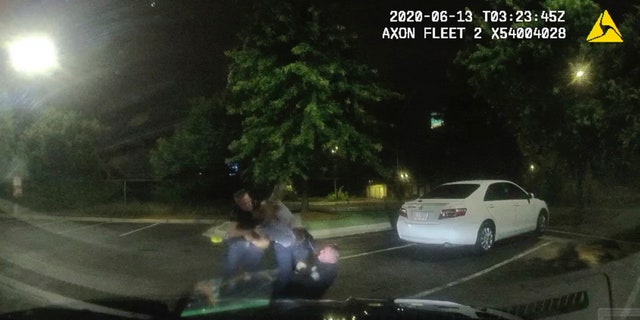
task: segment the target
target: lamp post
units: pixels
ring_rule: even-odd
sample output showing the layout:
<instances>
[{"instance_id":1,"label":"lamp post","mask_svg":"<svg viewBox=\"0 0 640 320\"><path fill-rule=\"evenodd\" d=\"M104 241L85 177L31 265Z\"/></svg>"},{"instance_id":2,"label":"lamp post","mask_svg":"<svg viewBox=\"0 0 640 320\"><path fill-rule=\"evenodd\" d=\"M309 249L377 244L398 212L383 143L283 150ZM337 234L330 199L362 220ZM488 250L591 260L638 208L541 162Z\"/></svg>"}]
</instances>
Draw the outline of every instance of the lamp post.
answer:
<instances>
[{"instance_id":1,"label":"lamp post","mask_svg":"<svg viewBox=\"0 0 640 320\"><path fill-rule=\"evenodd\" d=\"M5 48L8 54L9 63L18 74L24 76L28 76L45 75L58 67L57 52L53 41L50 37L40 34L34 34L14 38L14 39L6 43ZM24 162L18 155L14 154L14 162L21 165L15 165L11 174L14 198L18 198L22 196L24 192L24 186L23 181L27 171Z\"/></svg>"},{"instance_id":2,"label":"lamp post","mask_svg":"<svg viewBox=\"0 0 640 320\"><path fill-rule=\"evenodd\" d=\"M574 92L574 103L579 106L581 105L590 103L593 88L589 85L592 77L589 71L590 67L589 63L582 62L577 64L573 65L572 76L572 81L570 81L576 85ZM589 161L588 159L589 147L586 147L583 142L577 145L574 149L572 162L575 172L576 183L575 186L577 207L582 208L584 201L584 182ZM578 127L578 131L588 130L589 125L585 125Z\"/></svg>"},{"instance_id":3,"label":"lamp post","mask_svg":"<svg viewBox=\"0 0 640 320\"><path fill-rule=\"evenodd\" d=\"M336 158L339 148L338 146L334 146L331 150L331 155L332 153L334 163L333 170L333 178L334 194L335 200L338 200L337 187L337 158Z\"/></svg>"},{"instance_id":4,"label":"lamp post","mask_svg":"<svg viewBox=\"0 0 640 320\"><path fill-rule=\"evenodd\" d=\"M407 191L409 187L410 176L408 171L404 170L402 170L398 172L398 179L399 179L402 196L402 197L406 197L407 195Z\"/></svg>"}]
</instances>

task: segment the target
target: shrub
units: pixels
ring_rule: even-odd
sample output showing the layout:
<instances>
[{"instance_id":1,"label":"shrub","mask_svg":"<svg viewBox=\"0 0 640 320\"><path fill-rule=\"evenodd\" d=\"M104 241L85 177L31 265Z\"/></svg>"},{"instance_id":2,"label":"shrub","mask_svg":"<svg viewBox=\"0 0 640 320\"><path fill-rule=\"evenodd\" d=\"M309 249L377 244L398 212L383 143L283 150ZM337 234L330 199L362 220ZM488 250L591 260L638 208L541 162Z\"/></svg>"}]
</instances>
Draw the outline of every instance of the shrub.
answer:
<instances>
[{"instance_id":1,"label":"shrub","mask_svg":"<svg viewBox=\"0 0 640 320\"><path fill-rule=\"evenodd\" d=\"M345 201L349 200L349 196L348 192L344 191L343 190L343 186L342 186L335 192L331 193L327 196L327 200L332 201Z\"/></svg>"}]
</instances>

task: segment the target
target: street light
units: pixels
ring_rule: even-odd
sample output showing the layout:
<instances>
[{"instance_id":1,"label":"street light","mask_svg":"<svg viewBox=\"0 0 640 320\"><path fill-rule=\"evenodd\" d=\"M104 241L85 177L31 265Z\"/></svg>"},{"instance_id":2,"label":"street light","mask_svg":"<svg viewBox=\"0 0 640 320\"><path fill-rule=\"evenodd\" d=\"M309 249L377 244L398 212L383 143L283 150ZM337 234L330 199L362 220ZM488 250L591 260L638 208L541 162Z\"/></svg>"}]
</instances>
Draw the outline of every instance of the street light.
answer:
<instances>
[{"instance_id":1,"label":"street light","mask_svg":"<svg viewBox=\"0 0 640 320\"><path fill-rule=\"evenodd\" d=\"M15 70L21 73L29 75L42 74L52 70L58 67L57 54L53 40L49 37L44 35L31 35L12 40L7 45L10 63Z\"/></svg>"},{"instance_id":2,"label":"street light","mask_svg":"<svg viewBox=\"0 0 640 320\"><path fill-rule=\"evenodd\" d=\"M39 74L44 74L58 67L57 55L54 43L52 39L44 35L34 35L19 37L5 43L5 48L8 52L9 63L18 73L29 76ZM12 173L14 190L13 195L16 199L24 194L23 183L23 179L26 173L26 169L23 165L19 167L15 167ZM19 164L23 161L16 159Z\"/></svg>"},{"instance_id":3,"label":"street light","mask_svg":"<svg viewBox=\"0 0 640 320\"><path fill-rule=\"evenodd\" d=\"M590 67L589 63L585 62L578 62L576 63L570 63L570 67L571 71L570 76L570 83L584 84L588 82L590 77L589 71Z\"/></svg>"}]
</instances>

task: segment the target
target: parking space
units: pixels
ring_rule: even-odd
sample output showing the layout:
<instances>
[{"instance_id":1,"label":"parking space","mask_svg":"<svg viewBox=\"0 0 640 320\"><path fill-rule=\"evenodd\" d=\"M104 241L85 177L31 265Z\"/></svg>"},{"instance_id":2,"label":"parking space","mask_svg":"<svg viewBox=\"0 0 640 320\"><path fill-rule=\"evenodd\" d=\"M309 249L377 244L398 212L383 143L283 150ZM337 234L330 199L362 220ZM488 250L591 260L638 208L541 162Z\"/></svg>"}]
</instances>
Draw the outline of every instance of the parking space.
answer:
<instances>
[{"instance_id":1,"label":"parking space","mask_svg":"<svg viewBox=\"0 0 640 320\"><path fill-rule=\"evenodd\" d=\"M468 247L446 248L405 243L380 250L351 255L341 262L339 278L329 292L330 297L338 299L344 299L350 296L368 297L372 298L377 297L382 293L390 297L422 297L427 296L444 288L458 285L477 277L481 277L490 272L500 272L502 266L527 258L529 254L538 250L543 246L548 246L547 242L534 237L524 237L518 241L499 243L493 251L481 256L474 254ZM394 237L393 233L389 231L389 237Z\"/></svg>"},{"instance_id":2,"label":"parking space","mask_svg":"<svg viewBox=\"0 0 640 320\"><path fill-rule=\"evenodd\" d=\"M170 300L179 296L198 280L213 277L219 268L212 256L216 254L215 250L201 234L206 225L155 224L71 221L67 219L8 219L0 227L0 240L4 244L0 250L0 259L13 269L16 276L24 275L25 279L15 279L31 286L35 285L58 294L78 297L87 292L119 296L132 295L145 298L162 297Z\"/></svg>"},{"instance_id":3,"label":"parking space","mask_svg":"<svg viewBox=\"0 0 640 320\"><path fill-rule=\"evenodd\" d=\"M71 234L85 230L90 229L111 235L115 235L123 237L147 231L158 226L167 226L167 230L185 230L193 229L198 230L210 228L207 224L191 223L180 224L174 223L168 223L162 220L153 220L149 219L147 223L134 220L128 221L113 219L84 219L45 217L47 218L33 217L23 217L19 218L3 217L10 225L4 224L12 231L18 231L30 228L36 228L45 231L57 234Z\"/></svg>"},{"instance_id":4,"label":"parking space","mask_svg":"<svg viewBox=\"0 0 640 320\"><path fill-rule=\"evenodd\" d=\"M94 222L81 222L63 218L47 217L37 217L39 216L32 217L26 216L28 217L22 217L10 218L12 222L8 229L13 232L30 231L35 228L44 231L58 234L71 233L76 229L80 230L94 226L106 224L104 221Z\"/></svg>"},{"instance_id":5,"label":"parking space","mask_svg":"<svg viewBox=\"0 0 640 320\"><path fill-rule=\"evenodd\" d=\"M205 224L177 224L157 222L135 223L100 221L81 221L36 219L20 220L3 218L1 228L3 245L16 247L9 250L3 249L4 254L10 251L11 263L50 278L99 291L116 293L133 292L141 297L157 296L159 291L170 299L177 296L197 281L214 277L219 274L225 251L224 245L214 245L201 234L211 227ZM339 246L342 258L337 279L325 298L345 299L351 296L375 298L406 297L448 298L453 292L463 296L468 285L479 284L486 288L505 282L542 278L574 271L581 268L573 268L568 259L562 258L565 247L589 243L574 237L551 235L540 237L528 235L505 242L498 242L491 252L479 257L466 248L443 248L402 242L392 230L344 237L318 240L317 246L332 242ZM265 258L264 268L276 267L270 252ZM128 288L137 282L138 286L134 291ZM48 261L46 266L36 261Z\"/></svg>"},{"instance_id":6,"label":"parking space","mask_svg":"<svg viewBox=\"0 0 640 320\"><path fill-rule=\"evenodd\" d=\"M181 224L151 221L147 223L111 221L106 219L93 221L79 221L74 219L56 218L25 217L20 219L6 218L3 224L7 231L12 233L29 232L43 232L62 236L86 243L117 247L124 249L132 249L143 244L152 244L157 245L162 242L183 241L190 239L187 244L193 244L195 239L204 238L200 235L211 226L206 224Z\"/></svg>"},{"instance_id":7,"label":"parking space","mask_svg":"<svg viewBox=\"0 0 640 320\"><path fill-rule=\"evenodd\" d=\"M481 287L490 288L523 281L536 281L550 277L605 268L611 264L632 255L640 250L640 244L599 239L600 238L562 234L541 236L527 235L506 241L498 242L492 252L479 256L464 248L443 248L410 244L391 246L387 249L373 250L369 253L354 253L347 255L347 259L341 262L340 278L330 290L331 297L341 299L351 296L378 297L380 292L396 297L407 297L445 299L453 289L463 297L465 292L471 290L469 286L476 283L482 283ZM376 241L367 237L372 243Z\"/></svg>"},{"instance_id":8,"label":"parking space","mask_svg":"<svg viewBox=\"0 0 640 320\"><path fill-rule=\"evenodd\" d=\"M7 215L1 215L2 223L5 227L11 230L16 231L27 228L42 226L53 225L63 223L66 221L59 219L55 219L33 218L20 218L20 219Z\"/></svg>"},{"instance_id":9,"label":"parking space","mask_svg":"<svg viewBox=\"0 0 640 320\"><path fill-rule=\"evenodd\" d=\"M640 269L640 261L637 253L640 249L640 244L627 241L618 241L601 237L582 234L555 233L552 231L539 238L548 244L513 262L505 265L494 271L455 286L438 288L425 297L430 299L453 300L465 304L477 304L487 306L503 306L506 302L527 301L533 299L554 298L580 290L588 290L592 295L594 307L608 307L610 298L614 308L622 308L637 307L638 288L637 279L629 279L629 275L635 275ZM597 283L589 283L595 277L603 278ZM601 294L594 294L603 291L607 292L603 299ZM586 318L594 317L595 313ZM590 286L584 286L588 281Z\"/></svg>"}]
</instances>

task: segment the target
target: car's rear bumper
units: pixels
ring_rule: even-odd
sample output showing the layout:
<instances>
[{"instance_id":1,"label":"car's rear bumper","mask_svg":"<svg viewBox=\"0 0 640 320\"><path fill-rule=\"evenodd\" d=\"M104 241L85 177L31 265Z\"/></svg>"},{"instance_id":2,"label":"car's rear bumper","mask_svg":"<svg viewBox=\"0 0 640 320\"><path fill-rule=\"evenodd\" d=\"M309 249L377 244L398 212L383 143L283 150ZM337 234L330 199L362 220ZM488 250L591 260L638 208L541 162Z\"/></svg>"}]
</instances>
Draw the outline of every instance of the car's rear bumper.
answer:
<instances>
[{"instance_id":1,"label":"car's rear bumper","mask_svg":"<svg viewBox=\"0 0 640 320\"><path fill-rule=\"evenodd\" d=\"M433 224L415 223L403 217L399 217L397 224L397 231L400 238L406 241L428 244L441 245L473 245L476 241L479 225L472 223L458 223L454 221L444 221L439 224Z\"/></svg>"}]
</instances>

